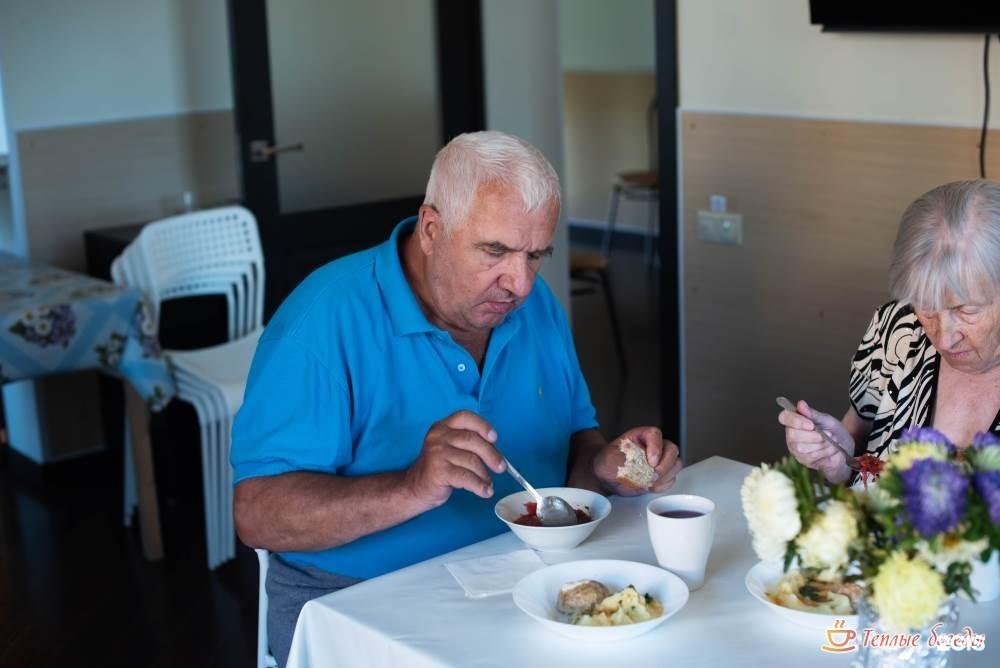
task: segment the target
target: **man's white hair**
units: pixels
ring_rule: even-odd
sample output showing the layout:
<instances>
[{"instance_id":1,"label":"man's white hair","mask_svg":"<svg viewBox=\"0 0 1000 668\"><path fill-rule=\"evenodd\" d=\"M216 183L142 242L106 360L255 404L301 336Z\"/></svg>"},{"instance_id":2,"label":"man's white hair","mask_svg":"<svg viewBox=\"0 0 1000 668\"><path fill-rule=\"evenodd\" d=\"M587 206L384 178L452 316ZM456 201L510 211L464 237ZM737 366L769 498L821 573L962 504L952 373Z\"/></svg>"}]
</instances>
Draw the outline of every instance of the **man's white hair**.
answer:
<instances>
[{"instance_id":1,"label":"man's white hair","mask_svg":"<svg viewBox=\"0 0 1000 668\"><path fill-rule=\"evenodd\" d=\"M889 271L890 292L894 299L911 303L917 308L936 311L955 306L947 301L955 298L960 304L976 297L996 298L1000 293L1000 183L979 179L954 182L939 186L921 196L906 209L900 222Z\"/></svg>"},{"instance_id":2,"label":"man's white hair","mask_svg":"<svg viewBox=\"0 0 1000 668\"><path fill-rule=\"evenodd\" d=\"M519 137L497 131L483 131L458 135L439 151L433 164L426 190L424 204L432 206L440 213L446 231L464 223L477 190L485 186L497 186L513 189L521 198L525 213L535 212L553 202L559 207L561 201L559 179L551 165L539 150Z\"/></svg>"}]
</instances>

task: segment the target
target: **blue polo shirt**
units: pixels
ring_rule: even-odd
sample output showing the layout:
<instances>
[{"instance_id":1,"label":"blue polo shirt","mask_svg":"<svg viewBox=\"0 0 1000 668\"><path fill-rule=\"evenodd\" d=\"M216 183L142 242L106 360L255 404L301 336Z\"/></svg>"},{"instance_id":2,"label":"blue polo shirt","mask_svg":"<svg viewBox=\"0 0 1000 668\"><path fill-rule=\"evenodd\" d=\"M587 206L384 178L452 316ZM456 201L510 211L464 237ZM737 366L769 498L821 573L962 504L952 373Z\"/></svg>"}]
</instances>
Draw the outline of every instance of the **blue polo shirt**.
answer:
<instances>
[{"instance_id":1,"label":"blue polo shirt","mask_svg":"<svg viewBox=\"0 0 1000 668\"><path fill-rule=\"evenodd\" d=\"M261 337L249 376L244 402L234 422L232 452L235 481L296 471L314 471L349 477L406 469L417 457L430 425L462 408L479 414L497 430L499 448L534 486L564 485L571 434L597 425L588 389L581 372L565 314L542 277L537 277L531 295L492 332L481 373L471 355L445 332L430 323L421 310L401 267L399 243L414 227L415 217L399 223L386 243L327 264L310 275L281 306ZM492 513L496 500L521 488L506 474L494 475L494 499L484 500L464 490L454 490L445 504L405 522L330 550L283 553L287 561L353 577L370 578L495 535L507 529Z\"/></svg>"}]
</instances>

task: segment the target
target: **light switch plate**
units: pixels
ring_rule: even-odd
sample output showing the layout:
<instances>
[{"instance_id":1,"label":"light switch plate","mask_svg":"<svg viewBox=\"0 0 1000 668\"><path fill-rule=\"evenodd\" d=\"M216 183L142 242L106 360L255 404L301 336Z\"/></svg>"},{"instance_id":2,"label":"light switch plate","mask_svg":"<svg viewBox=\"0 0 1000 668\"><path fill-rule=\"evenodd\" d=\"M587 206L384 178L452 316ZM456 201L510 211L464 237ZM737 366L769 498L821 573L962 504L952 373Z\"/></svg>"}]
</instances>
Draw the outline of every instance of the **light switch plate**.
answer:
<instances>
[{"instance_id":1,"label":"light switch plate","mask_svg":"<svg viewBox=\"0 0 1000 668\"><path fill-rule=\"evenodd\" d=\"M742 214L730 212L721 212L699 211L697 219L697 239L710 243L742 246Z\"/></svg>"}]
</instances>

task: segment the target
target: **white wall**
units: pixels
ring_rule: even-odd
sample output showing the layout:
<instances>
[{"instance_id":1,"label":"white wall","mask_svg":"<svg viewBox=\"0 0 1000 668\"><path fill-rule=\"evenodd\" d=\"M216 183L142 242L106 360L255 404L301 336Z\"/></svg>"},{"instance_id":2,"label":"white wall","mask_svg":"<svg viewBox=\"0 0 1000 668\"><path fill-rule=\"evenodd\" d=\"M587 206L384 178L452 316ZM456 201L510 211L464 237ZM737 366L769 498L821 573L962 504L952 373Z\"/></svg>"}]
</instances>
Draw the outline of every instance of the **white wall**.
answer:
<instances>
[{"instance_id":1,"label":"white wall","mask_svg":"<svg viewBox=\"0 0 1000 668\"><path fill-rule=\"evenodd\" d=\"M653 0L558 0L560 52L563 68L569 70L610 72L637 71L653 72L655 67L655 53Z\"/></svg>"},{"instance_id":2,"label":"white wall","mask_svg":"<svg viewBox=\"0 0 1000 668\"><path fill-rule=\"evenodd\" d=\"M232 107L225 0L90 0L81 3L64 0L0 0L0 61L3 67L8 123L13 131L27 129L174 114L199 110L227 109Z\"/></svg>"},{"instance_id":3,"label":"white wall","mask_svg":"<svg viewBox=\"0 0 1000 668\"><path fill-rule=\"evenodd\" d=\"M518 135L536 146L549 160L560 177L564 177L562 125L562 84L558 42L558 13L556 0L483 0L482 10L486 119L486 127ZM569 314L568 233L564 220L556 230L554 255L543 265L542 274Z\"/></svg>"},{"instance_id":4,"label":"white wall","mask_svg":"<svg viewBox=\"0 0 1000 668\"><path fill-rule=\"evenodd\" d=\"M915 35L824 33L809 21L808 2L799 0L680 0L678 11L681 104L685 109L768 114L783 114L828 118L977 127L982 121L983 97L982 64L983 36L970 35ZM1000 44L993 43L991 71L1000 71ZM1000 114L993 114L992 127L1000 127Z\"/></svg>"}]
</instances>

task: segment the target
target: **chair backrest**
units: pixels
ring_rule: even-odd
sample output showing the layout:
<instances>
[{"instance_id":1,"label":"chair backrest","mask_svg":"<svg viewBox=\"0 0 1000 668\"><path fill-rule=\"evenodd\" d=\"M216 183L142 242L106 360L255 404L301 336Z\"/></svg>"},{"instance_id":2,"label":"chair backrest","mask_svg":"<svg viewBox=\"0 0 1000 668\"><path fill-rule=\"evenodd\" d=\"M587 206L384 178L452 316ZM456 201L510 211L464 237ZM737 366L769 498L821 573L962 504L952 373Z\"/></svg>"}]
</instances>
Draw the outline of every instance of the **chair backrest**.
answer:
<instances>
[{"instance_id":1,"label":"chair backrest","mask_svg":"<svg viewBox=\"0 0 1000 668\"><path fill-rule=\"evenodd\" d=\"M267 612L268 600L265 585L269 562L269 553L266 549L255 549L259 563L259 588L258 621L257 662L257 668L276 668L276 661L270 654L267 633Z\"/></svg>"},{"instance_id":2,"label":"chair backrest","mask_svg":"<svg viewBox=\"0 0 1000 668\"><path fill-rule=\"evenodd\" d=\"M227 298L229 339L239 338L259 328L263 319L264 265L257 225L252 213L242 207L232 206L184 214L147 224L117 260L119 277L124 283L143 289L151 300L157 322L161 303L172 298L218 294Z\"/></svg>"}]
</instances>

